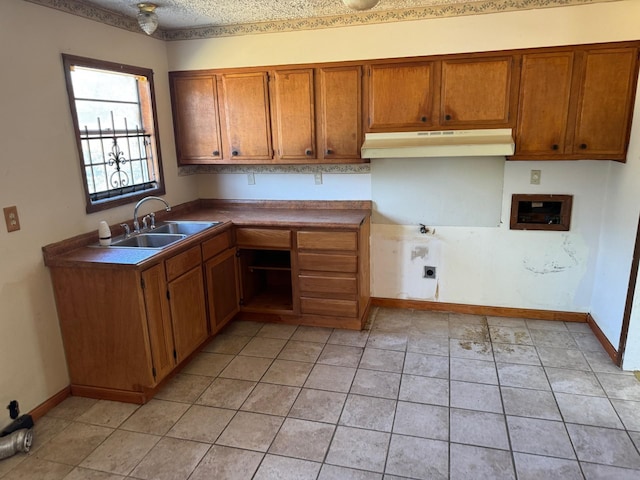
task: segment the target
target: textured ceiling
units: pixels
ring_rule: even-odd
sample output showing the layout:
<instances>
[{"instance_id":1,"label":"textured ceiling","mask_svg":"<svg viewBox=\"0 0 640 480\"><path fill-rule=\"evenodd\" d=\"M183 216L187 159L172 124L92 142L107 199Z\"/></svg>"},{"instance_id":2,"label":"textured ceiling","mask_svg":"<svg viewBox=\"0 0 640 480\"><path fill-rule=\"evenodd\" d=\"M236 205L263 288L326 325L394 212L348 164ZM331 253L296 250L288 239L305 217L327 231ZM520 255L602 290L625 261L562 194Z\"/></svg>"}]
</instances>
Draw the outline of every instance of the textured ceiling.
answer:
<instances>
[{"instance_id":1,"label":"textured ceiling","mask_svg":"<svg viewBox=\"0 0 640 480\"><path fill-rule=\"evenodd\" d=\"M347 8L341 0L153 0L158 6L159 29L155 36L169 40L287 31L412 20L429 18L492 13L497 12L593 3L616 0L393 0L382 0L369 11L357 11ZM137 29L135 19L138 0L25 0L130 30Z\"/></svg>"},{"instance_id":2,"label":"textured ceiling","mask_svg":"<svg viewBox=\"0 0 640 480\"><path fill-rule=\"evenodd\" d=\"M285 20L293 20L353 14L357 12L346 7L341 0L156 0L160 28L171 29L180 29L216 25L232 25ZM381 12L390 10L462 3L471 3L464 0L382 0L369 12ZM92 3L128 16L134 16L137 11L137 0L90 0L85 3Z\"/></svg>"}]
</instances>

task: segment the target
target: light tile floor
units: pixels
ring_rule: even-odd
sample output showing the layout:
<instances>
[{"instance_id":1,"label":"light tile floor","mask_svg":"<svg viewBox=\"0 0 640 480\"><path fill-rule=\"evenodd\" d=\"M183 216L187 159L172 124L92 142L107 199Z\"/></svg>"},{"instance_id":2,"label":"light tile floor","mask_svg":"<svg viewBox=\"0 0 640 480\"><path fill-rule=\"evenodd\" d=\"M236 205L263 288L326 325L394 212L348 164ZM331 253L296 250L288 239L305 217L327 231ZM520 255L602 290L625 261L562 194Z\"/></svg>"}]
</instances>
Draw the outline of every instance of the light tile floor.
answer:
<instances>
[{"instance_id":1,"label":"light tile floor","mask_svg":"<svg viewBox=\"0 0 640 480\"><path fill-rule=\"evenodd\" d=\"M639 479L640 471L640 384L633 375L614 366L585 323L581 324L373 308L370 329L362 332L247 322L233 322L150 402L143 406L70 397L36 423L33 451L0 461L0 477L4 480L26 479L49 480L113 480L127 478L156 480L252 479L470 479Z\"/></svg>"}]
</instances>

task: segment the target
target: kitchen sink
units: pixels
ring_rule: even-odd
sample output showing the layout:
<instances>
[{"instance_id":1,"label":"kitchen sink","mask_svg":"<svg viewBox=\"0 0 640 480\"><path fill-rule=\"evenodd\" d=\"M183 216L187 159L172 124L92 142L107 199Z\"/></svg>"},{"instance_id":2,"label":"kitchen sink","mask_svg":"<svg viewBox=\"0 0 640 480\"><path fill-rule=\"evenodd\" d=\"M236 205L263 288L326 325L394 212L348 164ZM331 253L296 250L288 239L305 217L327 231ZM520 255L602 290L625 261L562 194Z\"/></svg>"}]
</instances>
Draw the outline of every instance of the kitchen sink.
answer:
<instances>
[{"instance_id":1,"label":"kitchen sink","mask_svg":"<svg viewBox=\"0 0 640 480\"><path fill-rule=\"evenodd\" d=\"M147 231L146 233L151 235L164 234L180 234L189 236L200 232L221 223L222 222L209 222L187 221L171 221L167 222L164 222L154 229Z\"/></svg>"},{"instance_id":2,"label":"kitchen sink","mask_svg":"<svg viewBox=\"0 0 640 480\"><path fill-rule=\"evenodd\" d=\"M162 248L187 237L187 234L182 234L154 233L152 234L146 233L141 234L113 242L110 246L115 247L147 248Z\"/></svg>"}]
</instances>

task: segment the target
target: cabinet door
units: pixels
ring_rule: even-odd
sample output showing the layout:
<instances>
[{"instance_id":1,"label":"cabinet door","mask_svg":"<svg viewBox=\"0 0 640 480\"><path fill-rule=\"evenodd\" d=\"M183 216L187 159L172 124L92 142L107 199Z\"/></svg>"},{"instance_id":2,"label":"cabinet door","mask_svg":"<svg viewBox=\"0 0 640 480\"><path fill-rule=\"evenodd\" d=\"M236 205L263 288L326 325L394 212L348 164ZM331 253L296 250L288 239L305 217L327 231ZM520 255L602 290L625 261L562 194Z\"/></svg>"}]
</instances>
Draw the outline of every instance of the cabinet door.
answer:
<instances>
[{"instance_id":1,"label":"cabinet door","mask_svg":"<svg viewBox=\"0 0 640 480\"><path fill-rule=\"evenodd\" d=\"M142 272L144 301L146 310L152 361L155 371L155 379L158 383L172 370L175 365L173 331L170 312L166 292L167 292L164 267L160 264Z\"/></svg>"},{"instance_id":2,"label":"cabinet door","mask_svg":"<svg viewBox=\"0 0 640 480\"><path fill-rule=\"evenodd\" d=\"M219 330L239 312L239 287L237 273L237 264L236 260L235 249L229 249L225 252L206 262L205 267L210 324L211 332L214 333Z\"/></svg>"},{"instance_id":3,"label":"cabinet door","mask_svg":"<svg viewBox=\"0 0 640 480\"><path fill-rule=\"evenodd\" d=\"M271 142L271 138L267 76L266 72L249 73L225 74L219 76L218 90L219 94L221 118L225 159L240 163L249 163L257 161L271 160L273 155Z\"/></svg>"},{"instance_id":4,"label":"cabinet door","mask_svg":"<svg viewBox=\"0 0 640 480\"><path fill-rule=\"evenodd\" d=\"M610 156L610 158L623 160L629 135L629 129L637 76L637 48L620 48L616 49L599 49L587 50L584 54L584 58L578 103L573 146L574 153L585 153L588 159L589 154Z\"/></svg>"},{"instance_id":5,"label":"cabinet door","mask_svg":"<svg viewBox=\"0 0 640 480\"><path fill-rule=\"evenodd\" d=\"M361 159L360 148L362 143L361 92L362 75L360 66L343 67L323 68L319 69L319 98L320 122L322 134L320 145L321 151L318 156L327 159Z\"/></svg>"},{"instance_id":6,"label":"cabinet door","mask_svg":"<svg viewBox=\"0 0 640 480\"><path fill-rule=\"evenodd\" d=\"M170 299L170 307L172 320L177 361L181 361L194 351L208 336L203 276L201 267L196 267L168 284L168 288Z\"/></svg>"},{"instance_id":7,"label":"cabinet door","mask_svg":"<svg viewBox=\"0 0 640 480\"><path fill-rule=\"evenodd\" d=\"M434 63L430 62L390 64L373 65L369 67L366 83L367 93L367 121L368 131L391 131L429 128L434 124L433 104L433 98L435 90Z\"/></svg>"},{"instance_id":8,"label":"cabinet door","mask_svg":"<svg viewBox=\"0 0 640 480\"><path fill-rule=\"evenodd\" d=\"M171 78L174 126L176 139L177 158L179 165L208 163L222 158L220 127L216 87L216 82L214 76L198 77L181 77L175 76Z\"/></svg>"},{"instance_id":9,"label":"cabinet door","mask_svg":"<svg viewBox=\"0 0 640 480\"><path fill-rule=\"evenodd\" d=\"M564 153L574 56L573 52L559 52L557 53L533 54L524 55L522 63L519 108L515 140L516 150L516 155L523 154L551 156Z\"/></svg>"},{"instance_id":10,"label":"cabinet door","mask_svg":"<svg viewBox=\"0 0 640 480\"><path fill-rule=\"evenodd\" d=\"M442 67L440 123L443 127L458 127L467 125L476 127L484 125L488 127L509 126L511 122L510 108L513 58L509 56L480 59L450 60L442 62Z\"/></svg>"},{"instance_id":11,"label":"cabinet door","mask_svg":"<svg viewBox=\"0 0 640 480\"><path fill-rule=\"evenodd\" d=\"M273 126L272 127L277 159L285 160L316 159L316 146L314 77L312 69L300 69L296 70L277 70L272 73L271 108Z\"/></svg>"}]
</instances>

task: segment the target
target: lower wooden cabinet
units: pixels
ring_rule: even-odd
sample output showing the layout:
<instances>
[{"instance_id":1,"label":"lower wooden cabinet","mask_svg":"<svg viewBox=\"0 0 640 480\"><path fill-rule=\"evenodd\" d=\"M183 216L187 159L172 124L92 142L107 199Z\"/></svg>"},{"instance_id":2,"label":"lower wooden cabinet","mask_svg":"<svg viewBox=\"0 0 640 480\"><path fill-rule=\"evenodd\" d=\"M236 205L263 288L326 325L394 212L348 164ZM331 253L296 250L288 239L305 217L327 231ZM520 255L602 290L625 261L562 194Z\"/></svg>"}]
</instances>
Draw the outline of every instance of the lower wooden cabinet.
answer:
<instances>
[{"instance_id":1,"label":"lower wooden cabinet","mask_svg":"<svg viewBox=\"0 0 640 480\"><path fill-rule=\"evenodd\" d=\"M139 403L146 401L148 393L155 385L159 376L166 375L173 367L173 351L169 346L172 341L172 335L167 306L158 301L147 310L141 282L141 273L136 269L116 267L112 268L51 267L51 274L70 379L72 393L76 395ZM167 295L160 287L165 282L163 265L146 273L151 286L159 286L148 290L149 297ZM151 342L147 313L164 319L151 323L153 338Z\"/></svg>"},{"instance_id":2,"label":"lower wooden cabinet","mask_svg":"<svg viewBox=\"0 0 640 480\"><path fill-rule=\"evenodd\" d=\"M369 306L369 217L358 226L339 228L289 228L239 227L233 232L228 229L185 247L174 254L161 254L137 266L100 263L80 262L74 267L64 263L49 265L52 279L73 395L145 404L150 399L163 380L238 313L254 315L256 320L356 329L363 328Z\"/></svg>"},{"instance_id":3,"label":"lower wooden cabinet","mask_svg":"<svg viewBox=\"0 0 640 480\"><path fill-rule=\"evenodd\" d=\"M367 221L360 229L351 231L321 230L323 229L297 231L298 269L298 284L300 300L300 310L303 315L340 318L337 322L353 328L361 328L364 322L364 316L367 310L369 290L368 271L368 246L369 238Z\"/></svg>"},{"instance_id":4,"label":"lower wooden cabinet","mask_svg":"<svg viewBox=\"0 0 640 480\"><path fill-rule=\"evenodd\" d=\"M107 265L72 267L50 267L73 393L82 396L140 403L144 403L151 398L157 385L209 338L207 303L209 298L214 326L220 326L233 317L237 308L237 289L235 279L235 258L233 249L229 248L229 231L219 235L146 267ZM207 260L203 271L203 251L211 256L216 243L226 244L224 252ZM230 275L232 288L228 288L226 276ZM205 271L208 278L205 292ZM220 242L219 236L224 237L224 242Z\"/></svg>"},{"instance_id":5,"label":"lower wooden cabinet","mask_svg":"<svg viewBox=\"0 0 640 480\"><path fill-rule=\"evenodd\" d=\"M234 248L229 248L222 253L207 261L204 266L206 275L210 328L211 333L216 333L238 313L239 309L239 290L237 269L236 252Z\"/></svg>"},{"instance_id":6,"label":"lower wooden cabinet","mask_svg":"<svg viewBox=\"0 0 640 480\"><path fill-rule=\"evenodd\" d=\"M176 357L171 316L167 297L166 278L164 264L161 263L150 268L141 273L142 282L141 283L149 337L152 372L155 381L160 381L173 370L176 364Z\"/></svg>"},{"instance_id":7,"label":"lower wooden cabinet","mask_svg":"<svg viewBox=\"0 0 640 480\"><path fill-rule=\"evenodd\" d=\"M236 229L241 298L240 312L246 319L270 319L278 322L343 328L360 329L364 324L368 310L370 293L369 282L369 219L367 218L360 226L348 228L271 228L255 228L244 226Z\"/></svg>"}]
</instances>

